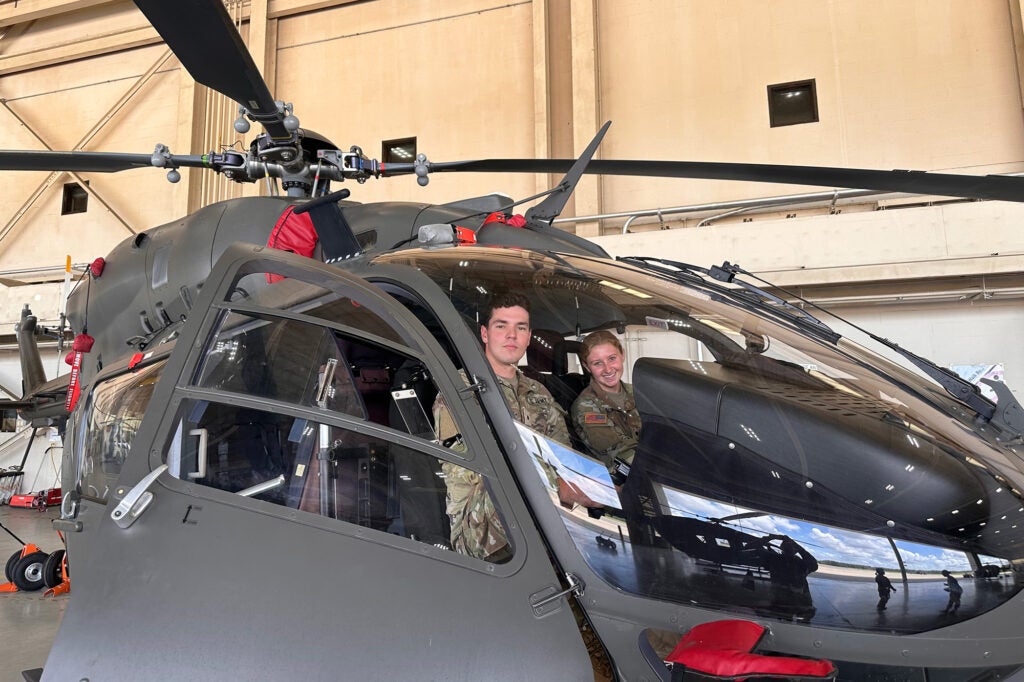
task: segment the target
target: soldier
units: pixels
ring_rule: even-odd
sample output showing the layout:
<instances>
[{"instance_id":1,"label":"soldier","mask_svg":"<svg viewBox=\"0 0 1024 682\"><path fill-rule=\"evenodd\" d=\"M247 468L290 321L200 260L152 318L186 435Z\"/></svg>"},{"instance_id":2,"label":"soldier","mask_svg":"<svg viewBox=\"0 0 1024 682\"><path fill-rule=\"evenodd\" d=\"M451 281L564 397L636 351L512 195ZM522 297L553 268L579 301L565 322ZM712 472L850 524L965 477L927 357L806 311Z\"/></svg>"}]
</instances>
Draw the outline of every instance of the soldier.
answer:
<instances>
[{"instance_id":1,"label":"soldier","mask_svg":"<svg viewBox=\"0 0 1024 682\"><path fill-rule=\"evenodd\" d=\"M876 610L885 610L892 593L896 591L889 578L885 574L884 568L875 568L876 575L875 580L879 597L879 600L876 606Z\"/></svg>"},{"instance_id":2,"label":"soldier","mask_svg":"<svg viewBox=\"0 0 1024 682\"><path fill-rule=\"evenodd\" d=\"M523 375L517 366L525 353L531 337L529 302L525 296L510 292L494 296L488 304L480 331L486 356L496 376L503 395L515 419L545 436L568 446L570 442L563 411L543 385ZM456 551L492 562L501 562L510 558L511 552L505 530L502 526L482 477L477 473L451 463L443 463L442 468L447 489L447 512L451 520L451 545ZM464 448L451 416L439 395L433 410L438 440L455 449ZM465 373L462 378L469 383Z\"/></svg>"},{"instance_id":3,"label":"soldier","mask_svg":"<svg viewBox=\"0 0 1024 682\"><path fill-rule=\"evenodd\" d=\"M572 420L578 434L591 453L605 464L615 484L622 485L634 457L641 425L640 416L635 405L632 386L622 380L624 352L620 342L612 333L603 330L589 334L581 343L579 358L591 375L591 381L574 402L571 409Z\"/></svg>"},{"instance_id":4,"label":"soldier","mask_svg":"<svg viewBox=\"0 0 1024 682\"><path fill-rule=\"evenodd\" d=\"M942 570L941 573L946 579L944 590L949 593L948 603L943 613L947 614L956 612L960 606L963 589L956 578L947 570Z\"/></svg>"}]
</instances>

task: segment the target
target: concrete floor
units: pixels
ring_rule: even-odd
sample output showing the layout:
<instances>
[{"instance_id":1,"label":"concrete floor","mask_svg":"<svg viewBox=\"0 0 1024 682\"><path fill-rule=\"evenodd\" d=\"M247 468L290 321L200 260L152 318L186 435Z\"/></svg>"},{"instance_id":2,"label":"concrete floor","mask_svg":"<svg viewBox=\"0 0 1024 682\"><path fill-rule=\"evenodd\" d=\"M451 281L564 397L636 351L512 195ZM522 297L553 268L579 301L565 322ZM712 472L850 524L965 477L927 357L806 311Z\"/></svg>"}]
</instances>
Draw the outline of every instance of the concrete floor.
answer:
<instances>
[{"instance_id":1,"label":"concrete floor","mask_svg":"<svg viewBox=\"0 0 1024 682\"><path fill-rule=\"evenodd\" d=\"M31 592L0 593L0 680L5 682L22 680L21 670L43 667L55 637L70 595L66 594L54 597L43 597L44 590ZM59 509L54 507L42 512L32 509L14 508L0 505L0 523L24 542L35 544L43 551L52 552L62 547L61 541L50 525L51 520L59 517ZM0 559L5 563L14 552L21 549L21 545L9 534L0 529Z\"/></svg>"}]
</instances>

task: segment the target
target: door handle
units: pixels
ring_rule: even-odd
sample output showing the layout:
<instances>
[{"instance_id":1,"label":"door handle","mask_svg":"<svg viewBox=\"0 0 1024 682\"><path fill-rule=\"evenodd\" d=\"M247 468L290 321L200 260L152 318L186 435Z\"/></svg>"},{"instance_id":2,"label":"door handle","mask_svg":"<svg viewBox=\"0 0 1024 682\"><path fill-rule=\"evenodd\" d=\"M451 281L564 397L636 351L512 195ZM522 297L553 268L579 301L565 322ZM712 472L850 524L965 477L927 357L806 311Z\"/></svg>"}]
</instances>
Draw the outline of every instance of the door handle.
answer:
<instances>
[{"instance_id":1,"label":"door handle","mask_svg":"<svg viewBox=\"0 0 1024 682\"><path fill-rule=\"evenodd\" d=\"M124 497L111 513L111 518L120 528L125 529L131 526L148 507L154 498L153 493L148 491L153 482L168 468L167 464L162 464L148 474L135 485Z\"/></svg>"},{"instance_id":2,"label":"door handle","mask_svg":"<svg viewBox=\"0 0 1024 682\"><path fill-rule=\"evenodd\" d=\"M61 507L61 514L59 519L55 519L50 523L54 529L59 532L81 532L83 528L83 523L77 519L79 509L80 495L76 490L69 490L62 496Z\"/></svg>"},{"instance_id":3,"label":"door handle","mask_svg":"<svg viewBox=\"0 0 1024 682\"><path fill-rule=\"evenodd\" d=\"M68 490L62 497L60 519L72 519L77 517L78 511L79 494L73 490Z\"/></svg>"},{"instance_id":4,"label":"door handle","mask_svg":"<svg viewBox=\"0 0 1024 682\"><path fill-rule=\"evenodd\" d=\"M197 456L197 471L188 473L188 478L193 479L201 479L206 477L207 469L207 464L208 430L204 428L197 428L189 431L189 436L199 436Z\"/></svg>"}]
</instances>

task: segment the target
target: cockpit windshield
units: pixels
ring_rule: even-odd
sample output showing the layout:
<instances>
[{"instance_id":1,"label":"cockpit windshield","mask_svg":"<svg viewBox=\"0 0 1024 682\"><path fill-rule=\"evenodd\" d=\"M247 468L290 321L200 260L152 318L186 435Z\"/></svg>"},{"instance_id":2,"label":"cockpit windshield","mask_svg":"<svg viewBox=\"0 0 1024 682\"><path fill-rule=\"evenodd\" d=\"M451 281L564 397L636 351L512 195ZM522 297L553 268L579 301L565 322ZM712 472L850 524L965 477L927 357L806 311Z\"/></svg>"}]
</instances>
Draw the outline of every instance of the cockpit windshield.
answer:
<instances>
[{"instance_id":1,"label":"cockpit windshield","mask_svg":"<svg viewBox=\"0 0 1024 682\"><path fill-rule=\"evenodd\" d=\"M848 341L825 339L752 304L610 260L513 250L463 247L426 251L402 251L375 260L414 266L440 285L469 325L476 327L485 301L497 291L514 290L529 298L532 339L521 370L544 384L565 411L575 447L565 448L533 434L523 437L577 547L597 574L620 589L649 597L742 613L846 629L921 632L980 615L1005 603L1021 589L1024 527L1020 446L1002 444L977 431L973 412L944 393L937 385ZM600 346L602 365L591 362Z\"/></svg>"}]
</instances>

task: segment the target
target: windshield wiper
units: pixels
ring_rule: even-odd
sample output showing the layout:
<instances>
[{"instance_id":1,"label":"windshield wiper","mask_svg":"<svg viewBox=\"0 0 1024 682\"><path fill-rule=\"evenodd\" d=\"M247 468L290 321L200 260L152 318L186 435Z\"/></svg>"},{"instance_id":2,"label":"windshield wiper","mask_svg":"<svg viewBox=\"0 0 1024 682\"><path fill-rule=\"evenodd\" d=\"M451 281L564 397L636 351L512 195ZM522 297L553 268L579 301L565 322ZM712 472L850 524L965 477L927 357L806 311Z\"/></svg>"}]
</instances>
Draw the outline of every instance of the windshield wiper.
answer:
<instances>
[{"instance_id":1,"label":"windshield wiper","mask_svg":"<svg viewBox=\"0 0 1024 682\"><path fill-rule=\"evenodd\" d=\"M841 336L805 310L754 285L736 278L737 273L748 276L806 305L814 308L852 327L905 358L926 375L938 383L948 394L974 411L981 419L1018 438L1024 435L1024 410L1008 387L1002 382L981 379L996 392L998 402L994 403L984 396L976 385L964 379L954 372L910 351L887 339L879 336L796 294L769 282L727 261L721 265L707 269L675 261L650 257L621 257L617 260L660 274L681 283L701 286L729 295L735 299L763 305L769 311L779 313L836 344ZM739 286L742 290L716 286L700 275ZM748 293L758 297L756 301L744 295Z\"/></svg>"},{"instance_id":2,"label":"windshield wiper","mask_svg":"<svg viewBox=\"0 0 1024 682\"><path fill-rule=\"evenodd\" d=\"M872 339L899 354L940 385L949 395L968 406L983 420L1016 437L1024 436L1024 411L1006 383L982 379L996 394L998 403L994 403L983 395L978 387L954 372L910 351L887 339L879 336L796 294L774 285L736 265L725 262L723 268L730 272L737 272L751 277L803 303L829 315L863 333Z\"/></svg>"},{"instance_id":3,"label":"windshield wiper","mask_svg":"<svg viewBox=\"0 0 1024 682\"><path fill-rule=\"evenodd\" d=\"M765 310L782 316L834 344L842 337L824 323L803 309L755 285L736 278L736 273L750 274L727 261L721 266L713 266L709 269L672 260L649 257L621 257L616 260L658 273L685 284L695 284L738 300L744 303L762 306ZM709 277L716 281L737 285L740 290L714 284L700 275Z\"/></svg>"}]
</instances>

